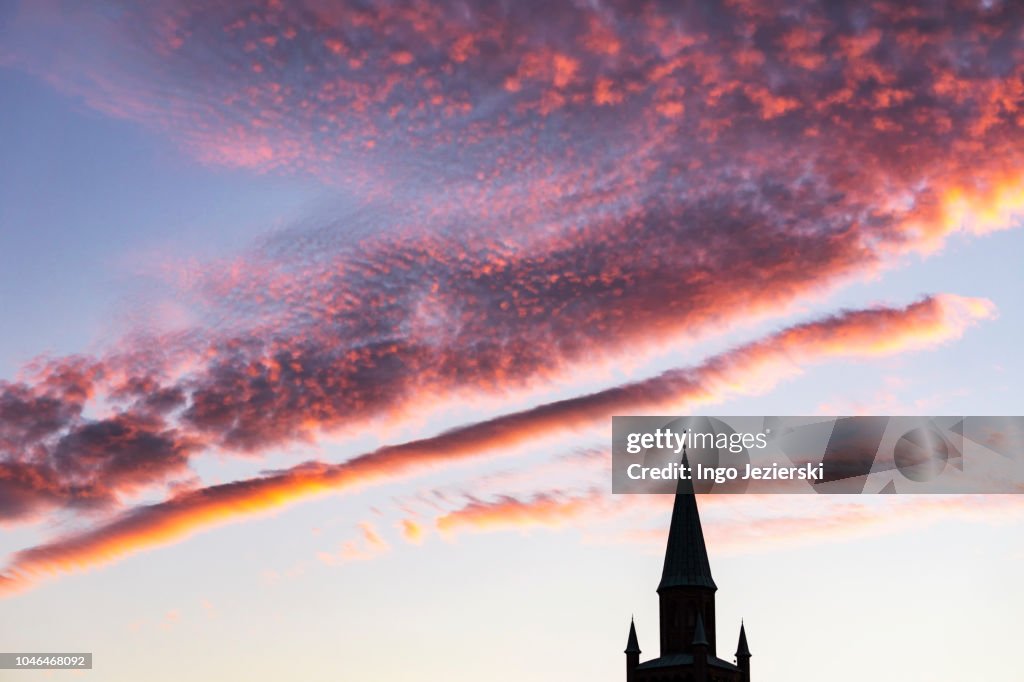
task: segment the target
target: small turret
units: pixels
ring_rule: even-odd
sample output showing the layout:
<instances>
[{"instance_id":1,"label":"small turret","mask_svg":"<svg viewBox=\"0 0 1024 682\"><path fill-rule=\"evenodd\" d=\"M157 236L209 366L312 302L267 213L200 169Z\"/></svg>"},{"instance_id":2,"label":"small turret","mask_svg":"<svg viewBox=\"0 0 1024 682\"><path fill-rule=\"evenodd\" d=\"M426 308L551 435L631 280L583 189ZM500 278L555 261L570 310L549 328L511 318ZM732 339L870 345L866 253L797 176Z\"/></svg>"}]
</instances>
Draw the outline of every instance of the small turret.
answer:
<instances>
[{"instance_id":1,"label":"small turret","mask_svg":"<svg viewBox=\"0 0 1024 682\"><path fill-rule=\"evenodd\" d=\"M627 642L627 646L624 652L627 657L627 682L634 682L641 652L639 645L634 623L632 617Z\"/></svg>"},{"instance_id":2,"label":"small turret","mask_svg":"<svg viewBox=\"0 0 1024 682\"><path fill-rule=\"evenodd\" d=\"M736 654L737 665L740 669L742 674L741 678L742 682L750 682L750 662L751 654L749 650L745 630L745 626L741 620L741 627Z\"/></svg>"}]
</instances>

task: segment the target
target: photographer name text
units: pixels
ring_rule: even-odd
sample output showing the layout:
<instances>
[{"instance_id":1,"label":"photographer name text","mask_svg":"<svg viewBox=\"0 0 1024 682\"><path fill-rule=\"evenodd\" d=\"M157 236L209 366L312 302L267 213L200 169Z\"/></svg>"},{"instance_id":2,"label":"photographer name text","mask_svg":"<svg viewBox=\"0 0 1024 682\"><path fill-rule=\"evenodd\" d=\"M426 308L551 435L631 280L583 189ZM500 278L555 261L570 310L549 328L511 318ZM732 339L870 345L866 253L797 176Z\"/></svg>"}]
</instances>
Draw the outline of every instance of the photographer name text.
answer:
<instances>
[{"instance_id":1,"label":"photographer name text","mask_svg":"<svg viewBox=\"0 0 1024 682\"><path fill-rule=\"evenodd\" d=\"M718 483L737 480L791 480L824 481L824 467L822 463L816 464L809 463L799 466L781 466L777 465L758 467L747 464L743 467L710 467L699 464L691 466L675 463L657 467L648 467L634 462L627 469L627 476L632 480L688 480L711 481Z\"/></svg>"}]
</instances>

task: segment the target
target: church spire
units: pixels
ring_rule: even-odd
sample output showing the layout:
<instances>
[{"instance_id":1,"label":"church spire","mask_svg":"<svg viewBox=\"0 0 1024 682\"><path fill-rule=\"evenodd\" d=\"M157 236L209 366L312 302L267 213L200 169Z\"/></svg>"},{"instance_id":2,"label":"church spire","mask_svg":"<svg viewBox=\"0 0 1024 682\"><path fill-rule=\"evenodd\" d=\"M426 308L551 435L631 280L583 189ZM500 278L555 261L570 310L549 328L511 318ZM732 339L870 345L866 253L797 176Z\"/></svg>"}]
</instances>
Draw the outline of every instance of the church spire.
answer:
<instances>
[{"instance_id":1,"label":"church spire","mask_svg":"<svg viewBox=\"0 0 1024 682\"><path fill-rule=\"evenodd\" d=\"M748 645L745 630L745 626L741 621L741 627L736 654L737 658L750 658L751 656Z\"/></svg>"},{"instance_id":2,"label":"church spire","mask_svg":"<svg viewBox=\"0 0 1024 682\"><path fill-rule=\"evenodd\" d=\"M751 662L750 664L751 654L747 642L745 627L741 620L741 627L736 654L736 662L741 672L740 682L750 682Z\"/></svg>"},{"instance_id":3,"label":"church spire","mask_svg":"<svg viewBox=\"0 0 1024 682\"><path fill-rule=\"evenodd\" d=\"M627 643L627 647L624 653L629 654L634 653L638 654L641 653L635 628L635 624L631 618L631 623Z\"/></svg>"},{"instance_id":4,"label":"church spire","mask_svg":"<svg viewBox=\"0 0 1024 682\"><path fill-rule=\"evenodd\" d=\"M711 575L710 566L696 502L692 480L679 478L671 521L661 581L658 588L659 594L663 589L678 587L701 587L718 590ZM689 461L684 447L682 464L689 471Z\"/></svg>"},{"instance_id":5,"label":"church spire","mask_svg":"<svg viewBox=\"0 0 1024 682\"><path fill-rule=\"evenodd\" d=\"M626 657L626 676L627 682L636 682L637 674L637 669L639 665L639 659L641 651L639 646L634 623L632 617L627 644L625 651Z\"/></svg>"}]
</instances>

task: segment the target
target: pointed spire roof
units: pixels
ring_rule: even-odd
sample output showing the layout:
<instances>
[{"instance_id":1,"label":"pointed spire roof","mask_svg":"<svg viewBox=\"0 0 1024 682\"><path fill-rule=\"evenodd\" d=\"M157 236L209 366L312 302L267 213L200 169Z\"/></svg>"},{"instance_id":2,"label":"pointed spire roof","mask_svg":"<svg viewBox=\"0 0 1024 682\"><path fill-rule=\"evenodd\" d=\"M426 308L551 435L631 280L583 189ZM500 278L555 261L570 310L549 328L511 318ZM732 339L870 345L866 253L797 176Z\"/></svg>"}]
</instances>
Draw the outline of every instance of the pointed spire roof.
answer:
<instances>
[{"instance_id":1,"label":"pointed spire roof","mask_svg":"<svg viewBox=\"0 0 1024 682\"><path fill-rule=\"evenodd\" d=\"M632 617L630 627L627 644L627 647L623 653L641 653L641 650L639 646L634 623Z\"/></svg>"},{"instance_id":2,"label":"pointed spire roof","mask_svg":"<svg viewBox=\"0 0 1024 682\"><path fill-rule=\"evenodd\" d=\"M696 625L692 644L696 646L700 645L704 646L708 646L707 636L706 636L703 618L700 612L697 613Z\"/></svg>"},{"instance_id":3,"label":"pointed spire roof","mask_svg":"<svg viewBox=\"0 0 1024 682\"><path fill-rule=\"evenodd\" d=\"M751 656L747 642L744 625L741 620L741 627L736 654L737 658L745 657L749 657Z\"/></svg>"},{"instance_id":4,"label":"pointed spire roof","mask_svg":"<svg viewBox=\"0 0 1024 682\"><path fill-rule=\"evenodd\" d=\"M717 590L711 572L694 492L692 480L678 478L677 488L667 544L662 577L658 590L676 587L703 587ZM688 458L684 447L682 465L689 468Z\"/></svg>"}]
</instances>

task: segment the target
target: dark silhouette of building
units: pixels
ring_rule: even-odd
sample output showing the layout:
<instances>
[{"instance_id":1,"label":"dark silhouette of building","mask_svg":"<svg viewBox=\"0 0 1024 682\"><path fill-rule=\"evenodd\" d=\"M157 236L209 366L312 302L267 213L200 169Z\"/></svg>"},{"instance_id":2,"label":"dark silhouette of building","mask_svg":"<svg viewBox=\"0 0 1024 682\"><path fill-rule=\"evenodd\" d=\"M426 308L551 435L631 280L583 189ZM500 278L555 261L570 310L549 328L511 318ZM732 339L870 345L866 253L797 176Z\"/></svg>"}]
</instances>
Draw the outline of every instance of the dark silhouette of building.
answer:
<instances>
[{"instance_id":1,"label":"dark silhouette of building","mask_svg":"<svg viewBox=\"0 0 1024 682\"><path fill-rule=\"evenodd\" d=\"M657 590L660 603L660 656L641 663L639 643L634 623L631 622L625 654L627 658L627 682L750 682L750 655L743 623L740 628L735 664L717 657L715 605L716 585L712 577L692 482L680 479L678 483L667 543L662 578ZM683 465L689 466L684 450Z\"/></svg>"}]
</instances>

